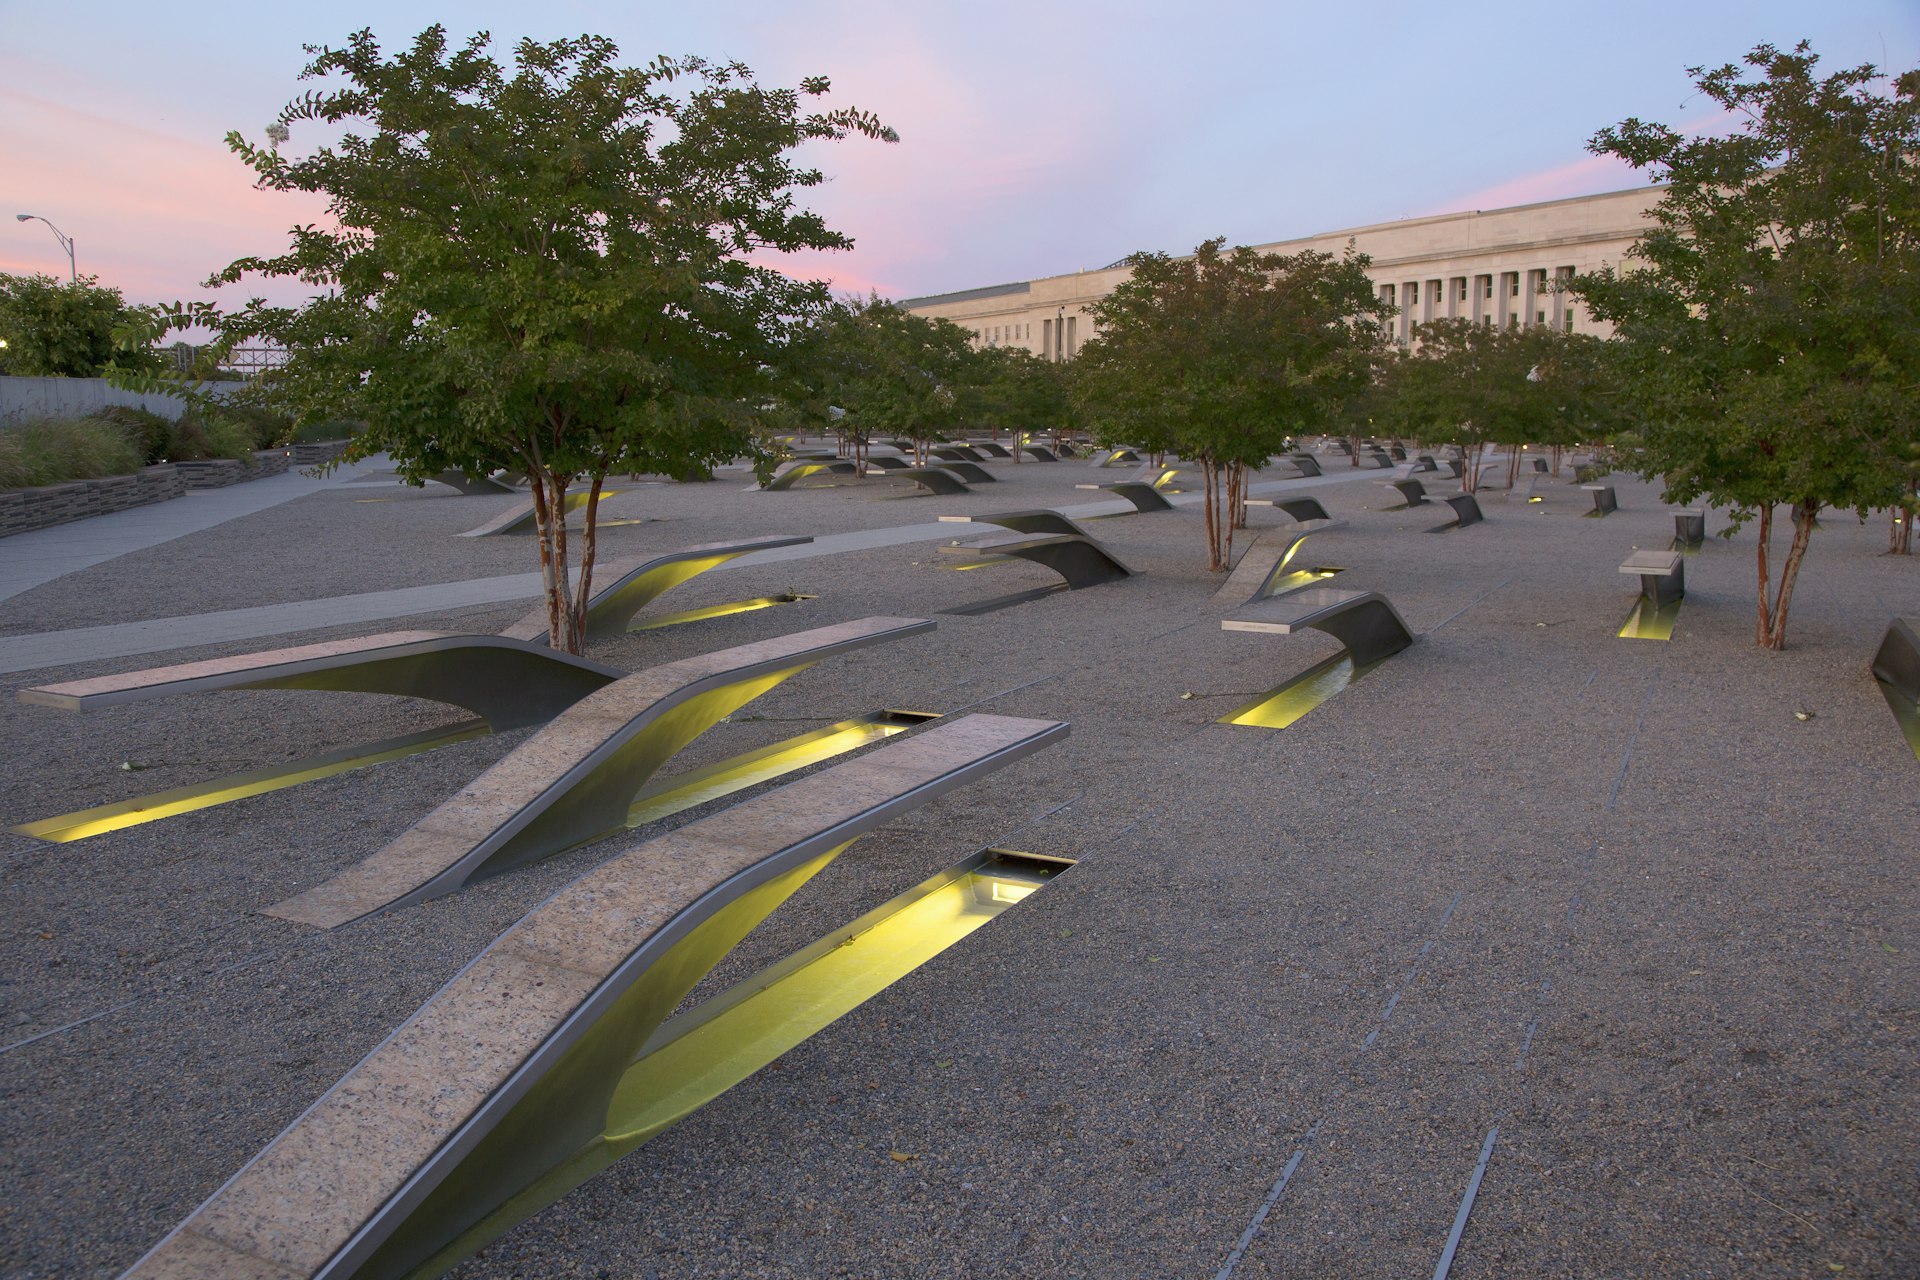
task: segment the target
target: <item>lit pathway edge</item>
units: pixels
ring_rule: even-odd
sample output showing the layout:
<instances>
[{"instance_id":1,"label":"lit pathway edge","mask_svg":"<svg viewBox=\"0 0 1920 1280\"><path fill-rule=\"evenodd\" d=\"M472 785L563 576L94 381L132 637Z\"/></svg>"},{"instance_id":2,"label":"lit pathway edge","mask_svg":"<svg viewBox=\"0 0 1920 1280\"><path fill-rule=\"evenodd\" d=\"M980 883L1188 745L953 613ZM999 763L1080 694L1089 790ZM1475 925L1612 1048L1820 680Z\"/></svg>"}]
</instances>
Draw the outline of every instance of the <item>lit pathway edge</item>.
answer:
<instances>
[{"instance_id":1,"label":"lit pathway edge","mask_svg":"<svg viewBox=\"0 0 1920 1280\"><path fill-rule=\"evenodd\" d=\"M400 617L535 598L542 592L539 572L509 575L305 601L0 638L0 674L127 657L199 645L258 639L326 627L373 623ZM861 550L951 539L953 525L934 522L822 536L808 544L753 553L716 568L715 572ZM1258 482L1248 487L1255 494L1349 483L1367 474ZM1131 512L1127 502L1112 499L1054 508L1072 519ZM1195 505L1203 499L1198 493L1173 496L1175 506Z\"/></svg>"}]
</instances>

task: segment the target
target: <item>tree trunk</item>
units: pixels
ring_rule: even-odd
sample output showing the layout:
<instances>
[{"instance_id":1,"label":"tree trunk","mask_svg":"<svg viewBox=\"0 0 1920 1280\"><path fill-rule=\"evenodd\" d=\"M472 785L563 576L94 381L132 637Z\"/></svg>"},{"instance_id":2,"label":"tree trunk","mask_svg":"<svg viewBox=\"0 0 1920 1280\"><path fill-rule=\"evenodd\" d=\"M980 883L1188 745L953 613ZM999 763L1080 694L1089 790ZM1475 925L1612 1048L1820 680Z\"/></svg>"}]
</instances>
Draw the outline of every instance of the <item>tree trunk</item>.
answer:
<instances>
[{"instance_id":1,"label":"tree trunk","mask_svg":"<svg viewBox=\"0 0 1920 1280\"><path fill-rule=\"evenodd\" d=\"M1203 477L1205 517L1209 556L1209 572L1217 572L1226 567L1231 536L1231 521L1223 518L1221 507L1221 470L1209 451L1200 456Z\"/></svg>"},{"instance_id":2,"label":"tree trunk","mask_svg":"<svg viewBox=\"0 0 1920 1280\"><path fill-rule=\"evenodd\" d=\"M581 551L581 570L568 616L569 628L564 651L577 655L583 653L586 634L586 617L592 593L592 577L597 551L597 511L606 474L597 470L592 476L584 517Z\"/></svg>"},{"instance_id":3,"label":"tree trunk","mask_svg":"<svg viewBox=\"0 0 1920 1280\"><path fill-rule=\"evenodd\" d=\"M1790 603L1800 567L1817 520L1819 504L1811 500L1798 503L1793 507L1793 536L1772 611L1771 625L1764 646L1779 651L1785 648L1786 627Z\"/></svg>"},{"instance_id":4,"label":"tree trunk","mask_svg":"<svg viewBox=\"0 0 1920 1280\"><path fill-rule=\"evenodd\" d=\"M1357 435L1351 435L1346 438L1350 446L1350 466L1357 469L1360 465L1359 458L1361 438Z\"/></svg>"},{"instance_id":5,"label":"tree trunk","mask_svg":"<svg viewBox=\"0 0 1920 1280\"><path fill-rule=\"evenodd\" d=\"M576 654L581 650L574 630L575 616L572 601L565 509L566 490L571 477L555 474L542 465L532 472L537 535L540 542L543 582L547 598L550 643L556 650Z\"/></svg>"},{"instance_id":6,"label":"tree trunk","mask_svg":"<svg viewBox=\"0 0 1920 1280\"><path fill-rule=\"evenodd\" d=\"M1244 529L1246 525L1246 512L1245 501L1249 478L1248 468L1240 460L1230 464L1228 479L1228 507L1232 529Z\"/></svg>"},{"instance_id":7,"label":"tree trunk","mask_svg":"<svg viewBox=\"0 0 1920 1280\"><path fill-rule=\"evenodd\" d=\"M1520 448L1516 446L1510 446L1510 450L1508 470L1508 488L1510 492L1516 484L1520 468L1521 454Z\"/></svg>"},{"instance_id":8,"label":"tree trunk","mask_svg":"<svg viewBox=\"0 0 1920 1280\"><path fill-rule=\"evenodd\" d=\"M1552 473L1556 481L1560 476L1564 449L1562 445L1552 445Z\"/></svg>"},{"instance_id":9,"label":"tree trunk","mask_svg":"<svg viewBox=\"0 0 1920 1280\"><path fill-rule=\"evenodd\" d=\"M1913 551L1913 527L1916 511L1920 509L1920 502L1916 502L1916 495L1920 495L1920 477L1908 482L1904 502L1896 503L1890 510L1889 541L1888 554L1899 555L1911 555Z\"/></svg>"}]
</instances>

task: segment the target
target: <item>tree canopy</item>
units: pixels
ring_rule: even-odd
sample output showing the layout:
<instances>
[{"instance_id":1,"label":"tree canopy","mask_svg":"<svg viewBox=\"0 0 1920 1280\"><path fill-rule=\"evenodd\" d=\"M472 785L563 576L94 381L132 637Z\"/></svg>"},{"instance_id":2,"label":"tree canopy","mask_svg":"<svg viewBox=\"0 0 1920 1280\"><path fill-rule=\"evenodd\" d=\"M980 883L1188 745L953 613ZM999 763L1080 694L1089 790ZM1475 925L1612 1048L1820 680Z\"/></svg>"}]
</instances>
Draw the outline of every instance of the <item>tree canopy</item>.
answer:
<instances>
[{"instance_id":1,"label":"tree canopy","mask_svg":"<svg viewBox=\"0 0 1920 1280\"><path fill-rule=\"evenodd\" d=\"M1378 420L1404 430L1425 444L1459 443L1465 458L1461 487L1471 493L1479 487L1485 444L1504 443L1516 452L1524 444L1565 445L1606 435L1617 402L1602 340L1545 326L1501 327L1451 317L1413 327L1411 348L1384 358L1366 408Z\"/></svg>"},{"instance_id":2,"label":"tree canopy","mask_svg":"<svg viewBox=\"0 0 1920 1280\"><path fill-rule=\"evenodd\" d=\"M1364 388L1389 307L1375 295L1365 271L1370 259L1350 249L1342 258L1312 251L1291 255L1262 254L1243 246L1227 251L1223 239L1212 239L1184 258L1140 252L1124 260L1132 275L1091 307L1098 334L1083 346L1073 366L1076 395L1093 432L1104 441L1175 452L1202 465L1206 498L1210 570L1223 568L1231 556L1233 481L1283 447L1288 434L1314 431L1349 396Z\"/></svg>"},{"instance_id":3,"label":"tree canopy","mask_svg":"<svg viewBox=\"0 0 1920 1280\"><path fill-rule=\"evenodd\" d=\"M796 197L824 177L795 158L796 147L855 134L893 141L893 132L861 110L807 111L831 86L816 76L791 89L761 88L744 65L687 57L622 68L615 45L601 36L516 44L511 68L492 58L485 32L452 49L437 25L388 58L365 30L338 48L312 46L303 78L327 82L292 102L277 119L296 139L305 124L347 128L341 140L298 157L230 134L227 141L266 189L324 193L334 223L296 227L284 255L236 260L214 279L295 278L322 291L299 309L254 302L228 315L206 307L173 308L172 323L212 323L227 343L266 339L290 352L278 391L308 418L343 417L366 422L356 453L389 452L405 479L418 483L446 469L523 471L532 479L553 644L578 651L595 547L594 506L606 475L616 471L685 475L757 450L755 412L780 390L776 366L793 325L830 303L825 285L786 276L769 263L782 252L851 247ZM579 584L570 583L564 494L577 482L589 485Z\"/></svg>"},{"instance_id":4,"label":"tree canopy","mask_svg":"<svg viewBox=\"0 0 1920 1280\"><path fill-rule=\"evenodd\" d=\"M838 302L809 326L791 354L790 366L818 403L817 421L832 407L845 415L832 425L847 433L859 457L874 436L898 436L914 440L923 460L927 443L944 439L964 422L978 374L976 353L970 349L968 332L948 321L917 316L876 295L862 301Z\"/></svg>"},{"instance_id":5,"label":"tree canopy","mask_svg":"<svg viewBox=\"0 0 1920 1280\"><path fill-rule=\"evenodd\" d=\"M111 369L158 369L161 358L145 344L122 350L116 347L116 331L129 322L144 319L146 309L128 306L117 288L101 286L93 275L71 283L41 274L18 276L0 274L0 367L0 375L97 377Z\"/></svg>"},{"instance_id":6,"label":"tree canopy","mask_svg":"<svg viewBox=\"0 0 1920 1280\"><path fill-rule=\"evenodd\" d=\"M1864 513L1900 501L1916 432L1914 389L1920 373L1920 202L1920 71L1887 80L1871 65L1818 77L1816 57L1803 42L1790 52L1760 44L1738 64L1689 71L1702 94L1742 122L1729 136L1689 136L1669 126L1629 119L1594 136L1589 150L1620 157L1667 186L1647 234L1631 252L1632 268L1580 277L1574 286L1595 316L1613 324L1641 413L1639 470L1664 479L1669 502L1705 500L1732 508L1735 525L1757 518L1759 526L1757 644L1782 649L1794 583L1820 509L1831 505ZM1790 508L1794 535L1776 587L1769 566L1773 512L1782 503Z\"/></svg>"}]
</instances>

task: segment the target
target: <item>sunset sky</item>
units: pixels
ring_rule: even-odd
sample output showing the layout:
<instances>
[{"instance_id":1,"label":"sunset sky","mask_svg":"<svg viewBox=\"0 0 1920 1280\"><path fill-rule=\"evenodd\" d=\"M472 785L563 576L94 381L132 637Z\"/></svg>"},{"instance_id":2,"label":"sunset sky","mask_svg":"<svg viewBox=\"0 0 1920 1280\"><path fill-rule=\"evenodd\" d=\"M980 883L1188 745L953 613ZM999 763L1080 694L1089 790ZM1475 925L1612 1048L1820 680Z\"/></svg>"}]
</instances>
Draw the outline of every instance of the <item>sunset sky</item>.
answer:
<instances>
[{"instance_id":1,"label":"sunset sky","mask_svg":"<svg viewBox=\"0 0 1920 1280\"><path fill-rule=\"evenodd\" d=\"M1632 115L1696 129L1722 127L1686 78L1687 66L1731 61L1757 43L1809 39L1829 70L1869 62L1898 72L1920 64L1920 4L1907 0L1417 4L1059 2L882 3L472 4L83 4L71 7L0 0L0 212L42 214L76 239L79 268L142 303L203 296L198 282L233 258L280 249L288 226L320 217L321 206L255 190L221 140L230 128L254 137L296 91L304 43L333 43L366 25L392 50L438 20L458 39L484 27L504 59L517 38L604 33L636 64L664 52L743 60L770 86L821 73L834 80L831 103L871 109L902 134L897 146L852 139L820 151L829 179L807 202L858 241L856 250L805 264L840 289L903 297L1098 267L1139 249L1183 251L1210 235L1252 244L1421 214L1507 205L1641 185L1643 177L1584 152L1593 131ZM0 272L66 274L66 256L43 224L0 219Z\"/></svg>"}]
</instances>

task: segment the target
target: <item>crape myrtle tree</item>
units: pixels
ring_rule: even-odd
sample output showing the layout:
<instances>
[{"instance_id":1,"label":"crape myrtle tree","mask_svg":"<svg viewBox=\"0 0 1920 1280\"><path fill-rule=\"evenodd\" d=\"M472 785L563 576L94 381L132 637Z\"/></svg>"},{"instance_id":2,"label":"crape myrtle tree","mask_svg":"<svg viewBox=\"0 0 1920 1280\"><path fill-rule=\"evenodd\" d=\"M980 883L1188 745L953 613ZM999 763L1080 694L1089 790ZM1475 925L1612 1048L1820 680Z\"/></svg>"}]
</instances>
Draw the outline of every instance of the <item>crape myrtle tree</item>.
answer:
<instances>
[{"instance_id":1,"label":"crape myrtle tree","mask_svg":"<svg viewBox=\"0 0 1920 1280\"><path fill-rule=\"evenodd\" d=\"M829 81L810 77L794 89L760 87L741 64L663 57L637 68L617 65L617 46L600 36L516 44L510 67L491 57L485 32L453 49L438 25L389 58L364 29L339 48L313 46L302 78L324 82L281 111L277 124L343 135L300 159L282 153L278 129L263 148L230 133L227 144L255 171L261 189L324 193L331 221L296 228L284 255L237 260L214 279L229 284L250 276L296 279L317 290L305 307L274 307L258 299L231 315L203 306L173 308L172 324L211 323L225 343L267 340L291 353L278 387L303 416L363 420L351 456L386 451L415 485L444 470L523 470L531 480L552 644L579 652L595 554L595 503L610 472L687 475L759 449L755 418L781 389L779 360L792 325L831 302L825 286L786 277L765 261L782 252L851 247L796 198L824 176L795 157L797 147L854 134L893 141L894 133L860 110L808 111ZM565 498L587 486L578 582L572 581Z\"/></svg>"},{"instance_id":2,"label":"crape myrtle tree","mask_svg":"<svg viewBox=\"0 0 1920 1280\"><path fill-rule=\"evenodd\" d=\"M1020 445L1043 432L1057 441L1077 425L1075 406L1067 388L1067 365L1044 360L1018 345L978 348L978 373L969 408L976 424L996 433L1002 429L1011 432L1013 461L1024 461Z\"/></svg>"},{"instance_id":3,"label":"crape myrtle tree","mask_svg":"<svg viewBox=\"0 0 1920 1280\"><path fill-rule=\"evenodd\" d=\"M949 321L917 316L874 294L864 301L839 301L809 324L793 352L793 364L821 415L835 408L843 414L833 425L848 435L864 475L867 443L877 435L912 439L918 464L925 465L930 444L944 439L962 422L979 375L979 362L967 331Z\"/></svg>"},{"instance_id":4,"label":"crape myrtle tree","mask_svg":"<svg viewBox=\"0 0 1920 1280\"><path fill-rule=\"evenodd\" d=\"M1341 257L1310 251L1292 255L1261 254L1245 246L1226 251L1223 239L1212 239L1184 258L1139 252L1124 260L1132 275L1090 308L1099 328L1077 357L1073 383L1083 411L1101 434L1151 448L1169 448L1202 467L1210 571L1230 564L1234 507L1248 469L1260 467L1290 434L1314 431L1365 383L1371 354L1381 343L1386 304L1375 296L1365 271L1370 259L1350 249Z\"/></svg>"},{"instance_id":5,"label":"crape myrtle tree","mask_svg":"<svg viewBox=\"0 0 1920 1280\"><path fill-rule=\"evenodd\" d=\"M1381 360L1375 386L1363 403L1372 416L1404 427L1422 444L1459 444L1464 454L1462 489L1474 493L1482 486L1486 445L1494 442L1509 446L1509 486L1517 472L1519 449L1529 443L1561 447L1606 433L1613 414L1615 380L1600 339L1541 326L1501 327L1450 317L1415 326L1411 347Z\"/></svg>"},{"instance_id":6,"label":"crape myrtle tree","mask_svg":"<svg viewBox=\"0 0 1920 1280\"><path fill-rule=\"evenodd\" d=\"M1667 501L1704 500L1731 508L1733 525L1758 521L1756 644L1782 649L1796 578L1823 506L1867 511L1900 504L1909 493L1911 450L1916 439L1915 388L1920 377L1920 71L1885 80L1871 65L1817 77L1817 58L1803 42L1790 52L1759 45L1740 64L1689 71L1701 93L1741 121L1730 137L1691 138L1665 125L1632 119L1594 135L1589 150L1622 158L1668 186L1627 266L1577 278L1573 286L1596 317L1613 324L1641 410L1637 470L1664 479ZM1776 581L1771 561L1775 511L1787 507L1793 533Z\"/></svg>"}]
</instances>

